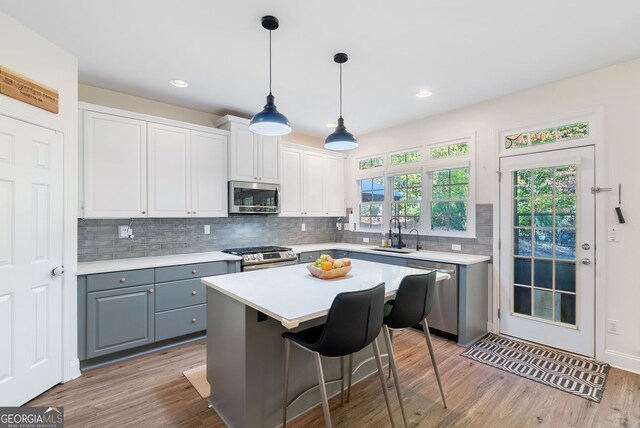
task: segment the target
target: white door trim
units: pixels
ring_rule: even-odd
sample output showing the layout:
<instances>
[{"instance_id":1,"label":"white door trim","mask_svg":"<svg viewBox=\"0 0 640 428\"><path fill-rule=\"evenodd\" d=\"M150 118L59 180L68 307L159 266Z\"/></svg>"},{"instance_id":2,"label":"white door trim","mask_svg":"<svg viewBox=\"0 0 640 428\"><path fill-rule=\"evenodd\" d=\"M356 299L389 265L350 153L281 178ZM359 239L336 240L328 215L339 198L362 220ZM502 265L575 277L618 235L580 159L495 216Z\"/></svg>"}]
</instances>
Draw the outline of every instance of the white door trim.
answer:
<instances>
[{"instance_id":1,"label":"white door trim","mask_svg":"<svg viewBox=\"0 0 640 428\"><path fill-rule=\"evenodd\" d=\"M523 122L501 126L496 130L494 151L497 173L501 154L501 149L504 135L515 129L531 129L544 128L546 124L555 124L560 121L585 120L590 122L590 131L591 137L589 143L595 147L595 176L596 186L605 187L611 187L607 181L607 161L604 137L604 109L601 105L568 113L529 121L529 125ZM614 363L606 350L605 338L606 334L605 324L606 310L607 282L605 281L608 262L606 248L607 217L605 213L608 206L609 193L600 193L595 200L595 258L597 267L595 271L595 358L601 361ZM494 182L493 233L494 238L493 247L493 284L492 315L489 320L490 331L498 334L500 324L497 311L500 307L500 252L499 248L500 236L500 182L497 174Z\"/></svg>"}]
</instances>

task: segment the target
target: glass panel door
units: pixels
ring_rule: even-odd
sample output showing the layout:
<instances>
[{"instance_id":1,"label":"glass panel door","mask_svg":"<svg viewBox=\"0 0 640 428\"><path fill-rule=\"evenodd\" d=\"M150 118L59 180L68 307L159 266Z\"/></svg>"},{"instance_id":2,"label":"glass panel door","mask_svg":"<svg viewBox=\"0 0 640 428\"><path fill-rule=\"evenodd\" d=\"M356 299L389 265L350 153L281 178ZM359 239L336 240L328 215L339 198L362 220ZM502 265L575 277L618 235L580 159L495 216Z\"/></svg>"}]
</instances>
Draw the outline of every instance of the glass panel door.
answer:
<instances>
[{"instance_id":1,"label":"glass panel door","mask_svg":"<svg viewBox=\"0 0 640 428\"><path fill-rule=\"evenodd\" d=\"M500 159L502 177L500 195L500 251L501 313L500 328L502 333L586 355L594 356L594 262L594 197L590 191L594 184L594 166L593 147L577 148L509 157Z\"/></svg>"}]
</instances>

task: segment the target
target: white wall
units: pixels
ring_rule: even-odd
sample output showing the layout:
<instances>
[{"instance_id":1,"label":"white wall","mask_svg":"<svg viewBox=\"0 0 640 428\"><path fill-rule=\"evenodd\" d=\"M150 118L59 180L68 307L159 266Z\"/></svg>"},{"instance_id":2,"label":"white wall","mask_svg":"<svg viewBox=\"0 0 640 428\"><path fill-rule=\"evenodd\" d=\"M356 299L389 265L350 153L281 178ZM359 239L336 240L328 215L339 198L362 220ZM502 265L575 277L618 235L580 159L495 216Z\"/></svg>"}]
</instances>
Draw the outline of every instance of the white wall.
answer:
<instances>
[{"instance_id":1,"label":"white wall","mask_svg":"<svg viewBox=\"0 0 640 428\"><path fill-rule=\"evenodd\" d=\"M63 375L65 381L80 375L77 357L77 327L76 280L75 275L77 264L77 223L76 219L77 183L77 58L49 42L4 13L0 10L0 64L59 91L59 114L54 114L0 94L0 113L19 119L60 131L64 134L64 161L65 165L64 178L64 205L65 209L64 224L55 226L64 228L64 264L67 272L63 279Z\"/></svg>"},{"instance_id":2,"label":"white wall","mask_svg":"<svg viewBox=\"0 0 640 428\"><path fill-rule=\"evenodd\" d=\"M87 85L82 83L78 85L79 89L79 100L85 102L145 114L206 126L213 126L213 124L220 116L210 113L178 106L110 90ZM322 138L296 133L295 132L283 138L292 143L316 147L322 147L324 141Z\"/></svg>"},{"instance_id":3,"label":"white wall","mask_svg":"<svg viewBox=\"0 0 640 428\"><path fill-rule=\"evenodd\" d=\"M471 130L477 132L477 203L496 203L494 193L496 182L498 130L543 122L590 108L602 107L604 114L604 135L605 159L597 159L598 165L605 168L607 179L598 186L617 188L618 183L622 184L623 208L627 223L618 225L613 210L617 203L617 195L602 194L597 198L604 198L608 207L604 212L607 224L618 226L621 234L620 242L604 242L604 260L601 256L597 265L606 267L604 313L597 326L602 336L597 344L598 357L620 367L640 373L640 276L634 269L640 258L640 229L635 222L640 221L640 179L637 173L640 168L640 60L635 60L458 110L369 134L359 136L360 147L349 154L347 183L354 182L354 158L441 140L448 137L462 134ZM605 325L608 318L620 320L621 335L605 334ZM351 186L348 206L354 206L356 198L355 186ZM447 96L435 91L434 98Z\"/></svg>"}]
</instances>

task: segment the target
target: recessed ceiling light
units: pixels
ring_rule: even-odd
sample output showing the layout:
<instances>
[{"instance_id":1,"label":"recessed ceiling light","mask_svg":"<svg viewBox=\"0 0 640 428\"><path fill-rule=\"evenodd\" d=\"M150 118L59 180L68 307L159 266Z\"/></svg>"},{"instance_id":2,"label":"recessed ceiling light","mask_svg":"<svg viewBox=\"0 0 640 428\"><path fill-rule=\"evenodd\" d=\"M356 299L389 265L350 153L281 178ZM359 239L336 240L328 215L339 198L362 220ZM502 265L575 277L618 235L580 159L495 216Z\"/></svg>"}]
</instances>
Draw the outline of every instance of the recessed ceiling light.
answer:
<instances>
[{"instance_id":1,"label":"recessed ceiling light","mask_svg":"<svg viewBox=\"0 0 640 428\"><path fill-rule=\"evenodd\" d=\"M416 93L416 97L420 98L424 98L429 97L432 95L432 91L428 90L422 90Z\"/></svg>"},{"instance_id":2,"label":"recessed ceiling light","mask_svg":"<svg viewBox=\"0 0 640 428\"><path fill-rule=\"evenodd\" d=\"M171 81L170 79L170 84L176 87L181 88L185 88L189 86L188 82L184 80L178 79L172 79Z\"/></svg>"},{"instance_id":3,"label":"recessed ceiling light","mask_svg":"<svg viewBox=\"0 0 640 428\"><path fill-rule=\"evenodd\" d=\"M328 128L335 128L337 125L334 123L327 123L326 126Z\"/></svg>"}]
</instances>

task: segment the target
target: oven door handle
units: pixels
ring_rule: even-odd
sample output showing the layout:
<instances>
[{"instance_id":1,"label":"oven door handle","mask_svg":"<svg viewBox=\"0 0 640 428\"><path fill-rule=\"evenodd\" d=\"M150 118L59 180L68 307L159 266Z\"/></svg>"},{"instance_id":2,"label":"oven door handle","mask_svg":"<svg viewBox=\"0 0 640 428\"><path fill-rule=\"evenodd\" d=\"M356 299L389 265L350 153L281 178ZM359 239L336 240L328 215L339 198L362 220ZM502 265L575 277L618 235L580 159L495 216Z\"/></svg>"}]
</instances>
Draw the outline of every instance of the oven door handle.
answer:
<instances>
[{"instance_id":1,"label":"oven door handle","mask_svg":"<svg viewBox=\"0 0 640 428\"><path fill-rule=\"evenodd\" d=\"M242 267L243 272L272 268L284 266L296 265L298 264L296 260L290 260L288 261L279 262L273 263L267 263L255 265L245 266Z\"/></svg>"}]
</instances>

